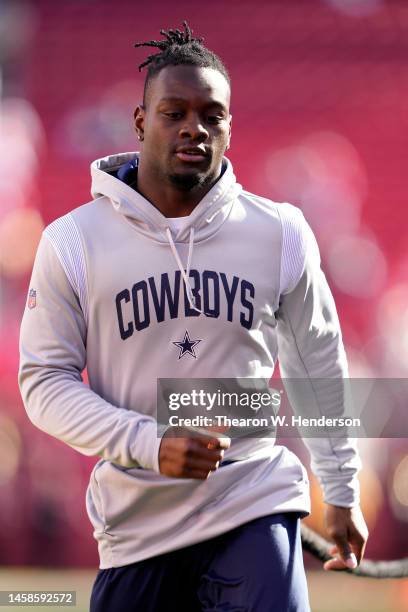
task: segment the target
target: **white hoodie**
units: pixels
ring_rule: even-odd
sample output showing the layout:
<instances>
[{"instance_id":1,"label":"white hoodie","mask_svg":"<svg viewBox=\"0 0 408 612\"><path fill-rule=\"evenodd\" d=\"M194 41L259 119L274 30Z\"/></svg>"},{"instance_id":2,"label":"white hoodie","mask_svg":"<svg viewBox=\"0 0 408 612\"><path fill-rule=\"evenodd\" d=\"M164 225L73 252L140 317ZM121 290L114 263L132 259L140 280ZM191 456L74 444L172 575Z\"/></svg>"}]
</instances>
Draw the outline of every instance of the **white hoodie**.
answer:
<instances>
[{"instance_id":1,"label":"white hoodie","mask_svg":"<svg viewBox=\"0 0 408 612\"><path fill-rule=\"evenodd\" d=\"M167 219L134 189L114 176L123 163L138 159L136 153L124 153L97 160L91 166L93 200L51 223L45 230L38 249L21 330L19 384L28 416L36 426L86 455L101 457L91 473L85 504L98 542L101 569L121 566L208 539L258 517L284 511L310 512L307 472L295 455L271 438L234 439L224 458L238 460L218 469L206 480L168 478L159 473L158 456L160 441L156 419L156 378L271 378L278 353L282 377L318 379L347 377L347 366L335 305L321 268L316 241L300 210L288 204L278 204L241 190L228 160L224 160L225 172L183 224L173 240ZM361 464L353 440L339 439L305 439L312 456L312 468L322 484L325 502L349 508L359 502L357 473ZM334 414L336 399L317 386L315 399L322 414ZM181 355L176 343L182 340L187 330L191 340L200 340L192 354ZM81 373L87 367L89 387L83 383Z\"/></svg>"}]
</instances>

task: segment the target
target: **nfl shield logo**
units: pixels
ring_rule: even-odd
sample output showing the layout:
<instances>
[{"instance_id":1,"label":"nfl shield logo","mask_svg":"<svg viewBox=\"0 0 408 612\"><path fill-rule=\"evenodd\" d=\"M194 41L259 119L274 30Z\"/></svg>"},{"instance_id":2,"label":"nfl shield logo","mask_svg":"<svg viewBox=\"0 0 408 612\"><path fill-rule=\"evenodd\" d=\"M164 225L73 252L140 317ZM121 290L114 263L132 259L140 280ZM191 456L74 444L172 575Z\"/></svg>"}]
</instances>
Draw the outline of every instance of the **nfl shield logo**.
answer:
<instances>
[{"instance_id":1,"label":"nfl shield logo","mask_svg":"<svg viewBox=\"0 0 408 612\"><path fill-rule=\"evenodd\" d=\"M32 289L29 290L28 303L28 308L31 309L35 308L36 306L36 290Z\"/></svg>"}]
</instances>

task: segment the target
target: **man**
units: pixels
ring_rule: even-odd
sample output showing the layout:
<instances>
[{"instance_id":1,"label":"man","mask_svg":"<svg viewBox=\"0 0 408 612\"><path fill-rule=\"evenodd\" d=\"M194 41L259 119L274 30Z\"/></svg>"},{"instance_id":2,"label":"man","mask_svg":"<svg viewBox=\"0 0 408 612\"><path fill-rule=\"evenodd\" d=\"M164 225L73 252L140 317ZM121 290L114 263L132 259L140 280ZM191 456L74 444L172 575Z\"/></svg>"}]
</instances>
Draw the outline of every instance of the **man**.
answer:
<instances>
[{"instance_id":1,"label":"man","mask_svg":"<svg viewBox=\"0 0 408 612\"><path fill-rule=\"evenodd\" d=\"M86 504L99 547L100 567L91 598L91 611L238 610L309 611L299 531L300 518L310 513L307 473L295 455L269 438L230 439L216 430L201 434L185 428L182 437L155 422L157 378L271 378L278 352L283 377L340 379L347 376L347 366L335 306L321 269L316 242L300 211L289 204L277 204L242 190L224 153L231 138L230 79L224 64L186 29L164 32L164 40L140 43L160 49L141 66L148 65L143 104L135 109L135 125L141 152L112 155L91 164L93 200L47 226L39 246L30 287L37 299L29 301L22 323L20 385L28 415L34 424L82 453L101 456L91 475ZM313 468L325 491L327 529L335 544L326 569L354 568L362 557L368 533L359 506L357 450L350 439L308 439ZM316 400L322 413L333 411L333 398L317 388ZM87 365L90 388L84 385L80 374Z\"/></svg>"}]
</instances>

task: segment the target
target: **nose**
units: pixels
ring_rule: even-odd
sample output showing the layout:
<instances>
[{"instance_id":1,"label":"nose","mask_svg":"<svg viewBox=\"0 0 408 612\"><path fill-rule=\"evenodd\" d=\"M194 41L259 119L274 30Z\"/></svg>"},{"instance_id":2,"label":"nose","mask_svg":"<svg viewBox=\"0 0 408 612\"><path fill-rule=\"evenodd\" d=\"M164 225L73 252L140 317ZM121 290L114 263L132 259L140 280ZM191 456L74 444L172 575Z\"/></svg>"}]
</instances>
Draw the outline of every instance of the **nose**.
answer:
<instances>
[{"instance_id":1,"label":"nose","mask_svg":"<svg viewBox=\"0 0 408 612\"><path fill-rule=\"evenodd\" d=\"M180 129L180 138L188 138L195 141L204 142L209 136L209 132L204 126L200 118L197 114L190 114L185 120L184 124Z\"/></svg>"}]
</instances>

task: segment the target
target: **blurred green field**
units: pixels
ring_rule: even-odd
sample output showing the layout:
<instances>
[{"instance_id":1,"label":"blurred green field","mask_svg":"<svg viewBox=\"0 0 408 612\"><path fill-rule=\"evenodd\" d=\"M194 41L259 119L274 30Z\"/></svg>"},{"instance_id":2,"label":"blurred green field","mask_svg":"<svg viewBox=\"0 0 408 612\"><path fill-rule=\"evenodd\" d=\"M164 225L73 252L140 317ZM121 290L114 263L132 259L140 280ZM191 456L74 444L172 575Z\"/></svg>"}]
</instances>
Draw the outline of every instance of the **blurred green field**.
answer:
<instances>
[{"instance_id":1,"label":"blurred green field","mask_svg":"<svg viewBox=\"0 0 408 612\"><path fill-rule=\"evenodd\" d=\"M408 608L408 580L381 580L364 579L338 573L334 574L321 571L309 571L308 576L309 588L313 612L406 612ZM9 568L1 567L0 572L0 590L55 590L59 591L72 590L77 591L77 605L70 607L55 607L35 606L35 610L47 612L58 609L75 610L75 612L89 612L89 599L92 586L97 570L60 570L29 568ZM28 606L14 606L10 608L0 606L0 610L7 610L20 611L27 610Z\"/></svg>"}]
</instances>

